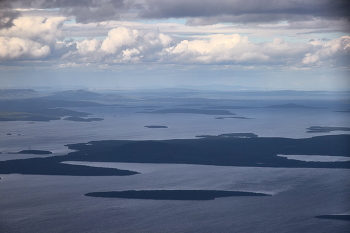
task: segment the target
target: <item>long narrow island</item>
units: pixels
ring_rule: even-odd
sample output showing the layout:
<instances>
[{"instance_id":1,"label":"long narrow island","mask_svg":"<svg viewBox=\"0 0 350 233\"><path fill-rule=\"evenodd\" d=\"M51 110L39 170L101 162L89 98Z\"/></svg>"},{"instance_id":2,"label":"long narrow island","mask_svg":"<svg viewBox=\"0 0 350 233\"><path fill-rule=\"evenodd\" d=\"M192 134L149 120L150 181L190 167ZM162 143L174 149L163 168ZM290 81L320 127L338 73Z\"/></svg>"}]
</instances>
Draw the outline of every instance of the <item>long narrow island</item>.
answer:
<instances>
[{"instance_id":1,"label":"long narrow island","mask_svg":"<svg viewBox=\"0 0 350 233\"><path fill-rule=\"evenodd\" d=\"M133 175L137 172L114 169L63 164L63 161L115 162L138 163L157 163L190 164L226 166L263 167L308 168L350 168L350 161L323 162L317 161L305 161L286 158L289 156L280 156L278 155L329 156L339 156L350 157L350 135L330 135L299 139L259 137L250 133L233 133L231 134L223 134L218 136L204 135L199 139L153 140L145 141L117 140L97 141L68 145L69 149L76 150L66 155L4 161L0 161L0 174L9 174L13 173L24 174L53 175L93 176L128 175Z\"/></svg>"},{"instance_id":2,"label":"long narrow island","mask_svg":"<svg viewBox=\"0 0 350 233\"><path fill-rule=\"evenodd\" d=\"M209 190L142 190L138 191L134 190L130 190L126 191L118 191L100 192L96 192L86 193L85 196L97 197L112 198L140 199L165 200L213 200L217 198L223 197L240 196L272 196L268 194L251 192L233 191Z\"/></svg>"}]
</instances>

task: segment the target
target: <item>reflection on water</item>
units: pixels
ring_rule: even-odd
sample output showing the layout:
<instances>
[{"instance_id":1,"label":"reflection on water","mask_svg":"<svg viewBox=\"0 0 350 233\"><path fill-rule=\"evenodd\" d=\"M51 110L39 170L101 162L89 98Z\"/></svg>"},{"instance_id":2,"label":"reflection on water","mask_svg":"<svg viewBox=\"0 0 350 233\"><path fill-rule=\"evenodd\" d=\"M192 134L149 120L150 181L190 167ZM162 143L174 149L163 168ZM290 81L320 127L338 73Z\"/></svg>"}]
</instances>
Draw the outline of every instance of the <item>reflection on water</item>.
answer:
<instances>
[{"instance_id":1,"label":"reflection on water","mask_svg":"<svg viewBox=\"0 0 350 233\"><path fill-rule=\"evenodd\" d=\"M310 162L343 162L350 161L350 157L340 156L335 156L317 155L285 155L279 154L276 156L284 157L288 159L295 160Z\"/></svg>"}]
</instances>

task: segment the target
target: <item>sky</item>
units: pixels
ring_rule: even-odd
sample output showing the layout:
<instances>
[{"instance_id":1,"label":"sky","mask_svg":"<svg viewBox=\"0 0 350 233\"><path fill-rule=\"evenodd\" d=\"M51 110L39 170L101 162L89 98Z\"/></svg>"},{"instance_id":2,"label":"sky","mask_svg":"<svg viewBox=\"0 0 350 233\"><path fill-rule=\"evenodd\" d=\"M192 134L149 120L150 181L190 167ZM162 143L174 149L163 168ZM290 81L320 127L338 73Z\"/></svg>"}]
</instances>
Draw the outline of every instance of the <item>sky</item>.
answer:
<instances>
[{"instance_id":1,"label":"sky","mask_svg":"<svg viewBox=\"0 0 350 233\"><path fill-rule=\"evenodd\" d=\"M0 0L0 88L25 88L49 86L55 86L117 89L121 88L170 87L185 85L199 86L205 85L241 86L266 90L350 90L350 13L350 1L344 0L176 0Z\"/></svg>"}]
</instances>

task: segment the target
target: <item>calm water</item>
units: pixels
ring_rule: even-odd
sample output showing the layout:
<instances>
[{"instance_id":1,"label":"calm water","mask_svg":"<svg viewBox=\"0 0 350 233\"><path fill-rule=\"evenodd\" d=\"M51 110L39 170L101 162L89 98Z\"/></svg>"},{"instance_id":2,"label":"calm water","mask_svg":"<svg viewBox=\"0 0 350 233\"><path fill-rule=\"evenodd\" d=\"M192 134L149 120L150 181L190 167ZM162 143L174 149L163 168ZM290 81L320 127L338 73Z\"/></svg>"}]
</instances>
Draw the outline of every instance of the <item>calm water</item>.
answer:
<instances>
[{"instance_id":1,"label":"calm water","mask_svg":"<svg viewBox=\"0 0 350 233\"><path fill-rule=\"evenodd\" d=\"M142 174L126 177L85 177L22 175L15 174L1 175L0 202L0 232L236 232L349 232L349 222L313 218L317 215L349 213L350 209L349 200L350 196L349 171L344 169L300 169L229 167L192 165L160 164L92 163L79 162L84 165L111 167L138 171ZM111 107L73 109L93 113L93 117L104 117L105 121L88 123L67 121L37 122L30 124L26 122L0 122L0 160L31 157L31 155L15 155L7 153L30 148L53 151L55 155L68 153L65 144L108 139L124 139L141 140L152 139L193 138L197 135L204 134L240 133L244 132L255 133L261 136L271 136L297 138L344 133L348 132L319 133L315 134L306 133L306 128L312 126L350 126L350 120L347 114L331 111L327 109L249 109L231 110L239 116L253 118L249 120L235 119L216 120L216 116L192 114L170 114L160 115L134 112L142 110ZM221 198L211 201L167 201L114 199L85 197L84 193L101 191L126 190L131 189L209 189L249 191L271 193L272 197L235 197ZM144 125L167 125L168 129L148 129Z\"/></svg>"},{"instance_id":2,"label":"calm water","mask_svg":"<svg viewBox=\"0 0 350 233\"><path fill-rule=\"evenodd\" d=\"M314 216L322 214L335 214L344 213L350 210L349 202L350 188L348 184L349 171L338 169L300 169L227 167L192 165L146 164L111 164L109 166L139 171L143 174L126 177L84 177L7 175L3 177L0 193L3 200L0 204L1 212L1 225L4 232L344 232L348 232L349 222L331 220L315 219ZM175 201L139 200L96 198L83 196L87 192L119 190L129 190L132 189L211 189L253 191L274 194L269 197L237 197L221 198L210 201Z\"/></svg>"},{"instance_id":3,"label":"calm water","mask_svg":"<svg viewBox=\"0 0 350 233\"><path fill-rule=\"evenodd\" d=\"M134 113L143 109L129 109L113 107L101 107L97 108L72 108L72 109L85 112L94 113L91 117L102 117L106 120L98 122L78 122L66 121L36 122L31 124L27 122L0 122L0 144L1 152L13 152L30 148L33 149L50 150L56 153L65 153L68 149L63 145L94 140L121 139L136 140L152 140L186 138L193 138L197 135L205 134L214 135L225 133L254 133L262 137L277 137L300 138L310 137L320 135L339 134L350 133L349 131L336 131L329 133L306 133L306 128L313 126L337 126L350 127L350 121L349 114L340 112L335 112L329 109L235 109L231 111L235 113L239 116L253 118L255 119L227 119L219 120L214 118L218 116L194 114L158 114ZM164 125L169 127L166 129L153 129L145 128L146 125ZM13 135L6 135L10 133Z\"/></svg>"}]
</instances>

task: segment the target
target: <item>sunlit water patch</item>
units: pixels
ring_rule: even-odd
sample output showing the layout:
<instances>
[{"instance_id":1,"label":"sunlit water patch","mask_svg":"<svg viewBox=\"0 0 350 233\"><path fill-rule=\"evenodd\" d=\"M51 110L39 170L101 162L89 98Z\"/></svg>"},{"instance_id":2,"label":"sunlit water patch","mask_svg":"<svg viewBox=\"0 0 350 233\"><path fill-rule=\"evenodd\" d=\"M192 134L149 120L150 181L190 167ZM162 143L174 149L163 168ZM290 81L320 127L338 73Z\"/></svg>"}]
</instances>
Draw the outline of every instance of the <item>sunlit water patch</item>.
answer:
<instances>
[{"instance_id":1,"label":"sunlit water patch","mask_svg":"<svg viewBox=\"0 0 350 233\"><path fill-rule=\"evenodd\" d=\"M291 160L305 161L308 162L343 162L350 161L350 157L340 156L335 156L317 155L285 155L279 154L276 156L284 157Z\"/></svg>"}]
</instances>

